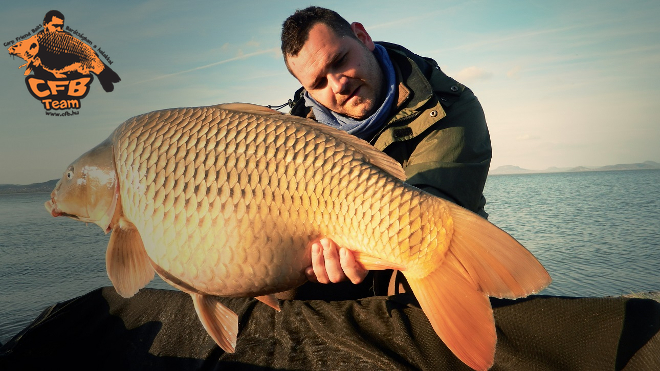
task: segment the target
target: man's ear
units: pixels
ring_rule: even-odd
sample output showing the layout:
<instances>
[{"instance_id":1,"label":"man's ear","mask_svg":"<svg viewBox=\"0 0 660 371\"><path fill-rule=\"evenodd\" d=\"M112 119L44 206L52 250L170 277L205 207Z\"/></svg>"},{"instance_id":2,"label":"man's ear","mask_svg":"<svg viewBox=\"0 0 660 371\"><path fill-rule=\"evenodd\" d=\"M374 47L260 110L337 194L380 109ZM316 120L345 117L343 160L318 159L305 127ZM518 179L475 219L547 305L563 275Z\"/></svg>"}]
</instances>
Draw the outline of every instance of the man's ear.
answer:
<instances>
[{"instance_id":1,"label":"man's ear","mask_svg":"<svg viewBox=\"0 0 660 371\"><path fill-rule=\"evenodd\" d=\"M368 50L372 51L375 49L375 45L371 38L362 24L358 22L354 22L351 24L351 28L359 40L366 46Z\"/></svg>"}]
</instances>

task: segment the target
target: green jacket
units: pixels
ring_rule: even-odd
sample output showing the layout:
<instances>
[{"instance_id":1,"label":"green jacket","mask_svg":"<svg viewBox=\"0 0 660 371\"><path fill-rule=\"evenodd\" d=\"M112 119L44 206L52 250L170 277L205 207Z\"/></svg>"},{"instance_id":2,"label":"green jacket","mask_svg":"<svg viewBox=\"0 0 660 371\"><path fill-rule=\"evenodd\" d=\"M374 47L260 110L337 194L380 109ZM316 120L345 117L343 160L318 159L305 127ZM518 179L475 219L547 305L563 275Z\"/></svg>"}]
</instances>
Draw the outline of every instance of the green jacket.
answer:
<instances>
[{"instance_id":1,"label":"green jacket","mask_svg":"<svg viewBox=\"0 0 660 371\"><path fill-rule=\"evenodd\" d=\"M483 189L486 181L492 155L490 138L483 110L478 100L471 90L443 73L437 63L432 59L419 56L400 46L391 43L379 42L386 49L395 69L399 86L396 105L387 124L370 140L371 144L400 162L406 172L407 183L455 203L486 217ZM311 108L305 107L302 88L296 92L290 114L305 117L314 117Z\"/></svg>"}]
</instances>

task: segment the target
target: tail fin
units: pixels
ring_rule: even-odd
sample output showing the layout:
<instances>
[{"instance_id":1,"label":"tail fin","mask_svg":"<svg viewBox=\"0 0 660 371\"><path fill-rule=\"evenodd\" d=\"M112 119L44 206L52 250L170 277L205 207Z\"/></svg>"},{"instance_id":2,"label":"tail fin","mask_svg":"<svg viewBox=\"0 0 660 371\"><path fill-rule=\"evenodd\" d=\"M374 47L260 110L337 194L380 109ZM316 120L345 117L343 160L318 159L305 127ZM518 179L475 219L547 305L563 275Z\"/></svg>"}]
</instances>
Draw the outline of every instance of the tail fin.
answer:
<instances>
[{"instance_id":1,"label":"tail fin","mask_svg":"<svg viewBox=\"0 0 660 371\"><path fill-rule=\"evenodd\" d=\"M539 291L549 285L551 279L541 264L535 259L533 255L509 235L479 216L453 204L448 204L454 225L452 238L444 260L425 278L413 278L407 277L408 283L437 334L454 354L466 364L476 370L485 370L493 365L496 341L496 332L492 310L488 296L512 298L522 297Z\"/></svg>"},{"instance_id":2,"label":"tail fin","mask_svg":"<svg viewBox=\"0 0 660 371\"><path fill-rule=\"evenodd\" d=\"M467 272L472 281L478 285L480 291L489 296L503 298L518 298L539 292L551 283L551 278L545 269L535 257L515 239L499 228L477 215L465 209L453 204L449 204L450 212L454 222L452 241L449 249L455 256Z\"/></svg>"},{"instance_id":3,"label":"tail fin","mask_svg":"<svg viewBox=\"0 0 660 371\"><path fill-rule=\"evenodd\" d=\"M97 75L100 83L103 88L106 92L111 92L115 89L113 83L121 82L121 80L117 73L108 66L104 64L104 69Z\"/></svg>"},{"instance_id":4,"label":"tail fin","mask_svg":"<svg viewBox=\"0 0 660 371\"><path fill-rule=\"evenodd\" d=\"M446 261L441 266L426 277L421 279L407 278L408 283L435 331L449 349L462 361L467 365L476 370L486 370L493 365L496 340L495 325L491 306L487 296L477 290L472 282L465 278L456 264Z\"/></svg>"}]
</instances>

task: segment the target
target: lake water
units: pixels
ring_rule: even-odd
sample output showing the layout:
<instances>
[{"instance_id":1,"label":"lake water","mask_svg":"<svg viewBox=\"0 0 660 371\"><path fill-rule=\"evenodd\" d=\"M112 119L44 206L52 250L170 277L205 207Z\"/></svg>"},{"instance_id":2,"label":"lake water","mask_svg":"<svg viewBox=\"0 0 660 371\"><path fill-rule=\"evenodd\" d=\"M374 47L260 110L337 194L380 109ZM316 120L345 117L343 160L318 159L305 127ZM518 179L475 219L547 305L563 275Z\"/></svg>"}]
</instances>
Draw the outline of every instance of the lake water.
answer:
<instances>
[{"instance_id":1,"label":"lake water","mask_svg":"<svg viewBox=\"0 0 660 371\"><path fill-rule=\"evenodd\" d=\"M553 278L553 283L542 294L572 296L613 296L637 292L660 291L660 170L489 176L485 191L489 220L515 237L539 259ZM0 342L4 343L32 321L48 306L86 293L99 287L111 285L105 271L105 251L109 238L94 224L87 225L67 218L52 218L42 205L49 197L48 193L0 195ZM168 285L157 278L148 287L170 289Z\"/></svg>"}]
</instances>

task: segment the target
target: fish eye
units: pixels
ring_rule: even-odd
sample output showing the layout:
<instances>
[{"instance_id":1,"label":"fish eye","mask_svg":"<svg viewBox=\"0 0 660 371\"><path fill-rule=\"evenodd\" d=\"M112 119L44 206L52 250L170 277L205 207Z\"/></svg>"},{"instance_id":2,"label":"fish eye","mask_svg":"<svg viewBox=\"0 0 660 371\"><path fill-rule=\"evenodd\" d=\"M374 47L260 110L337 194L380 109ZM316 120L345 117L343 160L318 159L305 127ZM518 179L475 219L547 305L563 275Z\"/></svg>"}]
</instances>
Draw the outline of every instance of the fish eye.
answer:
<instances>
[{"instance_id":1,"label":"fish eye","mask_svg":"<svg viewBox=\"0 0 660 371\"><path fill-rule=\"evenodd\" d=\"M73 171L74 169L73 168L69 168L66 173L66 178L68 179L72 179L74 175L74 171Z\"/></svg>"}]
</instances>

